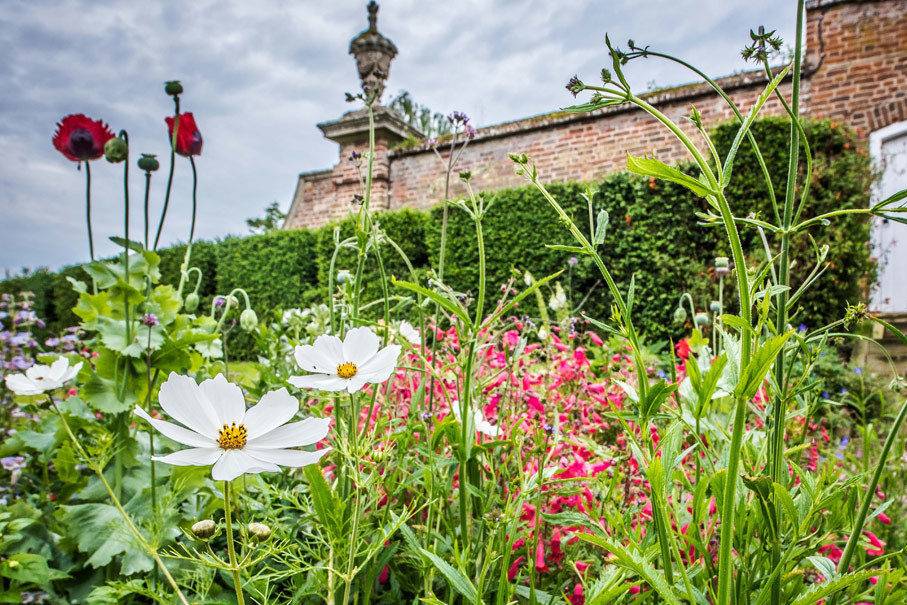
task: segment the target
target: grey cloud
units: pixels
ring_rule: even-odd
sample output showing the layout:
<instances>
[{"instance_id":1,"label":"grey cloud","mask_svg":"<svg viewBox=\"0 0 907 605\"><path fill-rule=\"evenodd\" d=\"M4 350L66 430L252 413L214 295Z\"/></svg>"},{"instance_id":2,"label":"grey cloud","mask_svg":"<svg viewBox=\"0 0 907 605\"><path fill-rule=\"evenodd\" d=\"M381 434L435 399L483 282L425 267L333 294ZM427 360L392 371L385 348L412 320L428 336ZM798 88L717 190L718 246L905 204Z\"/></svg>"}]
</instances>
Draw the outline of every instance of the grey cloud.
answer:
<instances>
[{"instance_id":1,"label":"grey cloud","mask_svg":"<svg viewBox=\"0 0 907 605\"><path fill-rule=\"evenodd\" d=\"M184 109L194 112L206 141L201 159L199 236L209 238L245 232L244 220L274 200L288 204L299 171L329 166L336 160L336 146L322 138L315 124L348 110L342 94L358 86L354 65L347 53L349 39L365 26L364 1L333 2L264 0L254 3L237 0L150 3L73 1L7 1L0 6L0 44L5 50L0 74L1 96L0 144L5 152L0 172L0 269L47 265L54 267L86 259L82 174L50 146L55 123L65 114L83 112L129 130L133 153L153 152L164 160L151 191L156 209L161 202L166 168L166 137L163 118L172 108L161 87L165 79L180 78L185 83ZM630 0L463 0L459 1L385 0L378 24L400 49L387 90L409 89L416 99L440 111L463 110L484 124L550 111L572 101L562 86L574 72L593 79L606 58L602 41L607 30L621 45L630 37L691 58L711 73L726 74L743 67L738 54L749 28L763 23L790 38L794 10L783 0L754 3L741 0L675 0L641 3ZM96 233L101 254L114 252L113 245L100 240L119 231L121 222L120 167L94 163ZM189 170L185 161L179 163L166 242L186 238L189 213ZM646 61L632 65L633 84L644 88L652 80L665 84L689 81L690 76L664 62ZM132 200L141 198L141 177L133 175ZM133 212L132 233L139 231L139 212Z\"/></svg>"}]
</instances>

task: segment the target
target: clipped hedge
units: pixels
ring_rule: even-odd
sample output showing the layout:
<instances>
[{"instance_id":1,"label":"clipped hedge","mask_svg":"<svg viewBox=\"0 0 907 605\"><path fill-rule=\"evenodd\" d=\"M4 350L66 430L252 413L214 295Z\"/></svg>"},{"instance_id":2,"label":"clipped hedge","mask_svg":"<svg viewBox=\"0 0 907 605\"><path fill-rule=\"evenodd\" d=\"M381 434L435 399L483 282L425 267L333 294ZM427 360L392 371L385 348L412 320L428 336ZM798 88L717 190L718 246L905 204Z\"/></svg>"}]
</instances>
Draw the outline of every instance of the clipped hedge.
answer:
<instances>
[{"instance_id":1,"label":"clipped hedge","mask_svg":"<svg viewBox=\"0 0 907 605\"><path fill-rule=\"evenodd\" d=\"M623 289L635 272L637 293L634 317L638 327L652 339L679 333L670 320L680 292L689 291L702 308L715 297L716 285L709 275L714 256L728 256L722 229L699 226L695 212L706 210L705 201L676 185L617 172L595 183L594 210L607 209L611 218L602 254ZM324 299L336 226L342 239L353 234L354 217L318 229L286 231L195 244L192 264L205 272L201 292L205 312L213 294L245 287L262 318L277 309L306 305ZM498 294L497 286L529 269L537 278L568 267L569 254L548 248L544 244L571 244L570 235L533 186L484 193L491 208L484 221L490 299ZM841 218L813 232L818 242L830 244L829 266L818 285L803 298L804 314L792 320L815 326L841 317L845 303L862 299L875 274L868 247L869 223L864 217ZM803 124L815 157L810 205L804 217L836 209L868 206L871 165L849 132L828 121L808 121ZM375 214L375 219L421 272L436 265L440 248L440 206L427 213L409 209ZM84 279L78 267L67 267L57 274L42 272L0 283L0 291L32 290L36 295L36 309L58 327L75 322L69 310L76 302L65 275ZM457 291L474 292L478 279L474 224L463 212L451 206L445 281ZM772 211L760 171L746 143L736 160L733 180L726 194L737 215L753 214L772 220ZM610 298L590 260L581 259L560 278L575 304L593 290L582 311L593 317L608 318ZM783 199L789 121L767 117L752 127ZM551 184L550 191L585 230L589 228L583 183ZM811 270L814 260L809 239L802 236L793 242L793 287ZM185 247L179 246L161 250L163 278L176 282ZM373 254L364 269L365 300L381 297L377 263ZM396 251L386 244L380 248L388 276L408 277L408 270ZM764 258L756 230L744 226L740 232L754 265ZM718 150L728 149L737 125L724 124L713 131ZM232 338L231 356L254 356L249 338ZM356 259L353 250L342 250L336 268L354 270ZM733 285L726 285L726 299L733 301Z\"/></svg>"},{"instance_id":2,"label":"clipped hedge","mask_svg":"<svg viewBox=\"0 0 907 605\"><path fill-rule=\"evenodd\" d=\"M425 268L428 263L428 246L426 242L426 233L430 228L431 217L428 213L407 209L398 211L376 213L374 219L381 229L404 253L414 268ZM328 282L331 258L334 251L334 230L339 227L339 239L342 241L354 235L356 216L351 216L335 224L331 224L316 230L317 241L316 252L318 263L318 281L320 289L315 293L322 298ZM380 278L380 269L376 254L371 254L367 257L363 275L363 300L367 301L380 298L382 293ZM410 279L409 269L398 251L391 245L384 243L380 246L380 253L386 275L403 279ZM336 267L339 271L344 269L354 272L357 264L356 249L341 249L337 256ZM380 314L380 309L374 308L375 314Z\"/></svg>"}]
</instances>

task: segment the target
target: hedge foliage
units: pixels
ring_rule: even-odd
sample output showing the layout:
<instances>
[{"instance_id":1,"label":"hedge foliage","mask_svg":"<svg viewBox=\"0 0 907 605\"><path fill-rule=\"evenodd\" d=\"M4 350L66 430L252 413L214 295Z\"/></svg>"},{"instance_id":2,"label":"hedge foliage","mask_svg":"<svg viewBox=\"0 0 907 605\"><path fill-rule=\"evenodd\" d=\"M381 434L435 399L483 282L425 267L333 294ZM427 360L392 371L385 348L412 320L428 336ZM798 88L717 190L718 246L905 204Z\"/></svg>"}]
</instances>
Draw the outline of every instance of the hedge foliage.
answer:
<instances>
[{"instance_id":1,"label":"hedge foliage","mask_svg":"<svg viewBox=\"0 0 907 605\"><path fill-rule=\"evenodd\" d=\"M709 272L715 256L728 256L722 229L699 226L695 212L705 210L705 201L674 184L617 173L595 183L594 210L607 209L611 219L602 254L623 289L636 274L636 325L651 338L663 338L679 331L670 321L680 293L688 290L703 309L716 294L716 285ZM214 294L245 287L261 317L282 309L324 300L336 228L341 241L354 233L353 217L318 229L287 231L194 244L192 264L206 273L200 292L205 310ZM581 311L595 317L608 318L610 305L608 293L591 263L584 258L571 267L569 254L549 248L544 244L571 244L569 234L533 186L484 193L489 210L484 222L490 297L498 295L497 286L530 270L538 278L565 268L561 281L575 305L592 291ZM814 232L817 242L830 244L829 266L818 286L803 298L805 312L794 321L817 325L841 317L846 302L862 299L874 276L868 245L869 223L865 218L840 219ZM868 206L871 172L868 159L849 132L828 121L806 121L804 126L815 157L810 204L803 217L836 209ZM375 215L384 233L401 247L413 265L423 274L437 264L440 248L440 206L427 213L408 209ZM57 273L42 271L0 283L0 291L32 290L36 295L36 309L56 329L75 322L70 312L75 300L65 276L84 278L79 267L67 267ZM474 292L478 281L474 225L466 214L451 205L444 280L457 291ZM760 171L746 143L738 154L732 184L726 192L737 215L753 214L772 220L772 211ZM766 117L752 127L773 176L779 198L783 198L789 121ZM582 197L586 184L551 184L550 191L583 228L588 230L588 210ZM794 284L810 271L815 261L809 238L802 237L794 242ZM163 276L175 284L185 248L179 245L161 251ZM396 250L384 242L379 248L388 276L408 277L407 267ZM377 257L372 253L365 267L365 299L381 297ZM740 231L754 264L764 259L757 231L743 226ZM713 131L718 150L728 149L737 127L727 123ZM340 250L336 269L356 269L355 250ZM233 356L251 356L248 339L233 342ZM728 283L725 294L730 299L733 287Z\"/></svg>"}]
</instances>

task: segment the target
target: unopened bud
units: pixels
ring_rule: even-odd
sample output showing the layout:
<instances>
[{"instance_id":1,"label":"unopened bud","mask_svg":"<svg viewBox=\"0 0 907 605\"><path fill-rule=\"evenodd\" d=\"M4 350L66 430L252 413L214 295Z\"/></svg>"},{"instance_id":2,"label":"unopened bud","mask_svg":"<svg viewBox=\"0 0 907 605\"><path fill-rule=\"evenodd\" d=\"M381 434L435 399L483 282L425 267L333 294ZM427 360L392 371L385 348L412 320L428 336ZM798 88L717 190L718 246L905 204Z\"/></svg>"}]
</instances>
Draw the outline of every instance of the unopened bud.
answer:
<instances>
[{"instance_id":1,"label":"unopened bud","mask_svg":"<svg viewBox=\"0 0 907 605\"><path fill-rule=\"evenodd\" d=\"M350 280L351 275L348 270L340 270L337 274L337 284L343 284Z\"/></svg>"},{"instance_id":2,"label":"unopened bud","mask_svg":"<svg viewBox=\"0 0 907 605\"><path fill-rule=\"evenodd\" d=\"M192 313L198 308L200 300L198 294L194 292L189 293L184 300L184 308L188 313Z\"/></svg>"},{"instance_id":3,"label":"unopened bud","mask_svg":"<svg viewBox=\"0 0 907 605\"><path fill-rule=\"evenodd\" d=\"M699 327L706 326L710 324L710 319L707 313L697 313L694 317L694 321L695 325Z\"/></svg>"},{"instance_id":4,"label":"unopened bud","mask_svg":"<svg viewBox=\"0 0 907 605\"><path fill-rule=\"evenodd\" d=\"M257 539L260 543L266 540L271 536L271 531L270 527L262 523L257 522L253 522L248 524L247 528L250 535Z\"/></svg>"},{"instance_id":5,"label":"unopened bud","mask_svg":"<svg viewBox=\"0 0 907 605\"><path fill-rule=\"evenodd\" d=\"M679 305L675 310L673 315L673 319L675 323L679 324L683 324L687 318L687 314L684 308Z\"/></svg>"},{"instance_id":6,"label":"unopened bud","mask_svg":"<svg viewBox=\"0 0 907 605\"><path fill-rule=\"evenodd\" d=\"M716 301L712 300L709 307L712 313L720 313L721 309L721 305L719 301Z\"/></svg>"},{"instance_id":7,"label":"unopened bud","mask_svg":"<svg viewBox=\"0 0 907 605\"><path fill-rule=\"evenodd\" d=\"M240 325L242 329L248 332L251 332L257 329L258 325L258 319L257 315L253 309L247 308L240 314Z\"/></svg>"},{"instance_id":8,"label":"unopened bud","mask_svg":"<svg viewBox=\"0 0 907 605\"><path fill-rule=\"evenodd\" d=\"M112 163L119 163L125 161L128 156L128 145L125 140L119 137L113 137L106 142L104 149L105 158Z\"/></svg>"},{"instance_id":9,"label":"unopened bud","mask_svg":"<svg viewBox=\"0 0 907 605\"><path fill-rule=\"evenodd\" d=\"M205 519L192 524L191 529L192 533L198 538L203 539L210 538L215 533L216 525L214 521L210 519Z\"/></svg>"}]
</instances>

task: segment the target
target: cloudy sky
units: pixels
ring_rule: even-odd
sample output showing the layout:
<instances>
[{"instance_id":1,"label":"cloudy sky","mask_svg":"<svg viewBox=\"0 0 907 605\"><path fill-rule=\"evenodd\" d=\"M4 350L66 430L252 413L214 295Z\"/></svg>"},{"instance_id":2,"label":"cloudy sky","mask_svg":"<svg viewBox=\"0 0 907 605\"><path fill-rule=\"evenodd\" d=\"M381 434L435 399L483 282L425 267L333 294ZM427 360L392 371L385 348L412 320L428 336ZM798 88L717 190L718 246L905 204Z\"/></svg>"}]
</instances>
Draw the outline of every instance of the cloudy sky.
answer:
<instances>
[{"instance_id":1,"label":"cloudy sky","mask_svg":"<svg viewBox=\"0 0 907 605\"><path fill-rule=\"evenodd\" d=\"M354 62L347 53L349 39L366 25L364 1L218 0L175 2L5 0L0 7L0 112L0 149L0 273L41 266L55 267L87 259L83 199L84 175L50 145L56 120L68 113L85 113L129 132L132 152L158 153L163 166L152 186L153 209L159 207L165 182L167 143L163 118L173 107L161 88L166 79L180 79L184 84L183 108L194 113L205 140L200 169L199 236L213 238L246 232L245 221L275 200L287 210L298 172L331 166L336 160L337 147L322 137L315 124L348 110L342 95L359 87ZM480 126L549 111L571 103L563 84L574 72L593 79L605 60L602 42L606 31L622 42L628 38L682 55L718 76L743 68L739 55L749 29L762 23L792 40L794 12L791 0L452 0L383 0L378 28L396 43L400 52L391 69L388 94L405 88L418 101L438 111L463 110ZM121 169L100 160L93 165L96 246L101 255L115 250L106 237L121 231ZM164 241L185 240L188 230L190 173L188 164L180 161ZM669 65L652 61L634 63L630 74L638 87L686 82L690 77ZM133 175L132 199L142 197L141 175ZM133 234L141 227L138 214L134 213Z\"/></svg>"}]
</instances>

